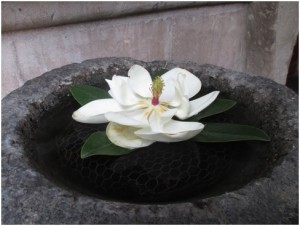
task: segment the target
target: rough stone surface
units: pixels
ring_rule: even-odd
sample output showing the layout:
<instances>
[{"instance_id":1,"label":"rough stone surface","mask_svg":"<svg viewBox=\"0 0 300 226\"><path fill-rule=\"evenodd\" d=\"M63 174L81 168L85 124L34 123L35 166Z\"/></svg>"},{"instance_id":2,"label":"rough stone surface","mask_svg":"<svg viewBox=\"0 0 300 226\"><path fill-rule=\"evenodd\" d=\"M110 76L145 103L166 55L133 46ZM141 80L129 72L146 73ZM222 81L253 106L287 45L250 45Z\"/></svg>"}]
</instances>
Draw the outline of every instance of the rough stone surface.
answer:
<instances>
[{"instance_id":1,"label":"rough stone surface","mask_svg":"<svg viewBox=\"0 0 300 226\"><path fill-rule=\"evenodd\" d=\"M105 20L91 21L60 26L13 32L7 32L2 35L2 51L3 55L2 62L2 96L19 87L26 81L53 69L67 64L80 62L86 59L102 57L131 57L145 61L162 60L192 60L200 64L209 63L241 71L244 65L245 56L244 39L245 23L243 23L246 11L246 4L228 4L209 7L199 7L161 12L153 14L143 14Z\"/></svg>"},{"instance_id":2,"label":"rough stone surface","mask_svg":"<svg viewBox=\"0 0 300 226\"><path fill-rule=\"evenodd\" d=\"M281 84L285 84L286 80L282 75L287 71L290 66L292 56L292 52L294 47L298 42L297 38L299 33L299 12L298 14L299 2L291 2L288 4L284 4L284 2L280 2L278 8L278 14L276 26L276 48L273 72L275 80ZM294 14L296 16L290 16Z\"/></svg>"},{"instance_id":3,"label":"rough stone surface","mask_svg":"<svg viewBox=\"0 0 300 226\"><path fill-rule=\"evenodd\" d=\"M89 60L79 64L71 64L48 72L39 77L29 81L22 87L7 95L2 101L2 224L9 224L298 224L298 96L292 91L285 87L265 78L250 74L241 73L210 65L200 66L194 63L178 63L156 62L147 63L127 58L104 58ZM239 189L204 198L197 198L185 202L164 204L137 204L103 200L82 194L63 186L59 186L43 174L33 163L28 153L24 148L25 143L30 141L31 132L35 129L34 125L41 115L57 104L62 97L68 95L68 89L71 84L87 83L92 84L97 83L107 77L111 77L110 71L126 70L136 63L143 65L150 69L160 68L166 65L169 69L178 66L190 70L200 78L204 87L211 87L222 92L232 99L244 104L251 114L255 115L254 122L259 124L271 137L269 153L272 157L265 173L261 176Z\"/></svg>"},{"instance_id":4,"label":"rough stone surface","mask_svg":"<svg viewBox=\"0 0 300 226\"><path fill-rule=\"evenodd\" d=\"M248 5L246 42L247 56L246 60L245 71L249 72L262 74L268 78L272 79L281 84L286 84L286 76L282 76L287 74L294 46L299 32L298 17L298 2L255 2Z\"/></svg>"},{"instance_id":5,"label":"rough stone surface","mask_svg":"<svg viewBox=\"0 0 300 226\"><path fill-rule=\"evenodd\" d=\"M190 60L199 64L211 64L240 71L260 74L281 84L285 84L294 45L299 32L298 25L298 2L288 2L251 2L246 3L220 2L76 2L3 2L2 7L2 56L2 96L21 86L26 81L55 68L93 58L102 57L131 57L145 61L160 60L176 61Z\"/></svg>"},{"instance_id":6,"label":"rough stone surface","mask_svg":"<svg viewBox=\"0 0 300 226\"><path fill-rule=\"evenodd\" d=\"M240 71L244 69L246 57L246 25L245 27L246 22L247 4L243 5L238 5L227 7L228 11L223 7L215 7L214 9L204 8L196 10L188 15L186 14L182 16L175 16L171 21L170 31L172 34L170 42L171 48L171 55L169 59L180 61L195 61L204 64L208 63L233 69Z\"/></svg>"},{"instance_id":7,"label":"rough stone surface","mask_svg":"<svg viewBox=\"0 0 300 226\"><path fill-rule=\"evenodd\" d=\"M166 10L177 9L191 7L207 6L223 4L227 2L158 2L152 1L150 2L37 2L3 2L2 7L2 32L30 29L76 23L88 21L105 19L131 15L135 14L156 12Z\"/></svg>"}]
</instances>

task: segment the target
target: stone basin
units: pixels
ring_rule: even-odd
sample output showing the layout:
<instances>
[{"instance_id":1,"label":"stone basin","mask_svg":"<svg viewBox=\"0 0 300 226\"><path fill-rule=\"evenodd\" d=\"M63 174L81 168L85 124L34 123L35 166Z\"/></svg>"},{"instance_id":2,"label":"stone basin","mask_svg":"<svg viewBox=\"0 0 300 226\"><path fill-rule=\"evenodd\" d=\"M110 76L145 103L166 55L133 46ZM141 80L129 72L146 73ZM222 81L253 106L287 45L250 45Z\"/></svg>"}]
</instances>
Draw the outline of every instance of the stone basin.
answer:
<instances>
[{"instance_id":1,"label":"stone basin","mask_svg":"<svg viewBox=\"0 0 300 226\"><path fill-rule=\"evenodd\" d=\"M72 64L53 70L25 83L25 85L6 96L2 101L2 224L9 224L298 224L298 96L291 90L268 79L252 74L241 73L210 65L199 65L189 62L174 63L161 61L147 63L128 58L99 58L85 61L79 64ZM200 95L215 90L221 90L221 97L237 101L237 106L223 116L207 120L229 121L256 126L266 131L271 136L271 142L242 142L210 145L185 142L174 144L156 144L126 157L107 159L99 157L85 161L80 160L77 155L83 140L91 131L104 129L106 125L91 127L72 122L71 113L79 106L69 94L69 87L74 84L88 84L108 89L104 79L111 78L113 74L126 75L128 70L134 64L141 64L153 73L165 67L170 69L176 67L186 68L200 78L203 86ZM70 155L69 150L75 150ZM169 173L162 174L163 170Z\"/></svg>"}]
</instances>

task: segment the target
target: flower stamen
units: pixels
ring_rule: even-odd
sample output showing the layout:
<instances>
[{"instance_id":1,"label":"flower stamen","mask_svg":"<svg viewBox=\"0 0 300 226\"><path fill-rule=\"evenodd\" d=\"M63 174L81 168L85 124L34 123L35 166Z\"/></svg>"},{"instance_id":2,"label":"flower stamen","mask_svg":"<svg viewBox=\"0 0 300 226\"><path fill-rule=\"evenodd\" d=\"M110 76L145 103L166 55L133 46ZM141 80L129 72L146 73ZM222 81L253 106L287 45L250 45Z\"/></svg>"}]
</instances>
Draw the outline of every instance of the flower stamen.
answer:
<instances>
[{"instance_id":1,"label":"flower stamen","mask_svg":"<svg viewBox=\"0 0 300 226\"><path fill-rule=\"evenodd\" d=\"M152 105L156 106L157 105L159 104L159 98L161 95L163 90L164 84L164 83L160 76L156 76L154 80L153 81L151 89L153 98L152 101Z\"/></svg>"}]
</instances>

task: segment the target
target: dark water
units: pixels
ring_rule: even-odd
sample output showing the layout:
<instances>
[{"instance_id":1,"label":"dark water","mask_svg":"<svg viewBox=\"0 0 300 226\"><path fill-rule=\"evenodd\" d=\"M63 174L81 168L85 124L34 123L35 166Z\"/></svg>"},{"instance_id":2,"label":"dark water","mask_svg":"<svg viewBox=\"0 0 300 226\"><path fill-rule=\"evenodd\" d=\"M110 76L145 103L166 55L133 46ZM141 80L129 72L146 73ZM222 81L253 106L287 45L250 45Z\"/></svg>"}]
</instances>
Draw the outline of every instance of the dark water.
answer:
<instances>
[{"instance_id":1,"label":"dark water","mask_svg":"<svg viewBox=\"0 0 300 226\"><path fill-rule=\"evenodd\" d=\"M212 144L199 143L188 141L167 144L158 142L148 147L139 149L125 156L116 157L102 156L95 156L84 159L80 159L80 150L86 138L93 132L105 129L106 125L91 125L74 122L71 118L72 112L79 106L71 100L66 104L62 104L45 113L40 119L35 132L36 138L32 145L30 155L36 167L57 184L83 193L104 199L140 203L151 203L158 202L162 203L186 201L198 197L207 197L239 188L259 176L263 170L267 153L265 144L260 142L239 142ZM206 120L215 121L227 121L233 117L243 120L242 115L243 109L238 107L220 117L216 117Z\"/></svg>"}]
</instances>

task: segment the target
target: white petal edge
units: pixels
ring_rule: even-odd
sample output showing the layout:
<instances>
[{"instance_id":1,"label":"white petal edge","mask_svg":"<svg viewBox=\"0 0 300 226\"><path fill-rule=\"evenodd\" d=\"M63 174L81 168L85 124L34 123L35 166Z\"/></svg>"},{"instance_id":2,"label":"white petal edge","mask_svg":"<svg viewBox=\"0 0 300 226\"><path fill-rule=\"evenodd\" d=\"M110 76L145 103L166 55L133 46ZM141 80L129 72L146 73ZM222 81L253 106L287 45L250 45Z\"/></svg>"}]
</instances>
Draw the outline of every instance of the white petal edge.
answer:
<instances>
[{"instance_id":1,"label":"white petal edge","mask_svg":"<svg viewBox=\"0 0 300 226\"><path fill-rule=\"evenodd\" d=\"M169 106L174 107L179 107L182 101L182 99L184 96L180 87L178 87L178 83L174 81L175 93L174 99L172 101L168 102Z\"/></svg>"},{"instance_id":2,"label":"white petal edge","mask_svg":"<svg viewBox=\"0 0 300 226\"><path fill-rule=\"evenodd\" d=\"M149 116L149 124L151 128L152 131L159 132L163 130L164 125L170 121L175 114L177 110L178 109L169 109L165 107L157 105L158 106L155 106Z\"/></svg>"},{"instance_id":3,"label":"white petal edge","mask_svg":"<svg viewBox=\"0 0 300 226\"><path fill-rule=\"evenodd\" d=\"M129 126L138 127L140 128L149 126L148 120L143 110L139 109L131 111L114 112L110 112L105 114L105 116L109 122L110 121L119 124Z\"/></svg>"},{"instance_id":4,"label":"white petal edge","mask_svg":"<svg viewBox=\"0 0 300 226\"><path fill-rule=\"evenodd\" d=\"M186 119L188 116L190 108L190 103L188 99L184 97L181 98L181 102L180 104L177 108L177 111L175 115L180 119Z\"/></svg>"},{"instance_id":5,"label":"white petal edge","mask_svg":"<svg viewBox=\"0 0 300 226\"><path fill-rule=\"evenodd\" d=\"M109 122L108 121L104 116L105 113L110 112L118 112L123 110L123 108L113 99L102 99L98 100L92 101L83 106L73 113L72 118L76 121L83 123L87 123L94 124Z\"/></svg>"},{"instance_id":6,"label":"white petal edge","mask_svg":"<svg viewBox=\"0 0 300 226\"><path fill-rule=\"evenodd\" d=\"M161 95L159 99L160 102L165 102L169 103L173 101L176 97L175 88L175 81L170 79L168 80L167 81L167 82L163 80L164 84L163 90Z\"/></svg>"},{"instance_id":7,"label":"white petal edge","mask_svg":"<svg viewBox=\"0 0 300 226\"><path fill-rule=\"evenodd\" d=\"M135 134L140 137L149 140L157 141L162 142L178 142L190 139L198 134L203 130L204 126L202 123L194 122L183 122L179 121L171 120L164 126L164 130L161 132L155 132L149 128L144 128L136 131Z\"/></svg>"},{"instance_id":8,"label":"white petal edge","mask_svg":"<svg viewBox=\"0 0 300 226\"><path fill-rule=\"evenodd\" d=\"M138 128L121 125L116 123L111 122L107 125L106 132L108 138L112 143L118 146L129 149L134 149L148 146L155 142L156 141L147 140L137 136L134 133Z\"/></svg>"},{"instance_id":9,"label":"white petal edge","mask_svg":"<svg viewBox=\"0 0 300 226\"><path fill-rule=\"evenodd\" d=\"M188 88L188 97L190 98L197 94L200 91L201 87L201 83L200 79L188 71L184 69L179 68L175 68L171 70L162 75L163 80L166 82L170 79L174 79L176 80L178 75L181 74L185 75L185 81L186 85Z\"/></svg>"},{"instance_id":10,"label":"white petal edge","mask_svg":"<svg viewBox=\"0 0 300 226\"><path fill-rule=\"evenodd\" d=\"M196 114L200 112L210 105L212 103L213 103L219 94L219 91L214 91L212 92L192 101L190 101L190 110L188 115L187 118L191 117Z\"/></svg>"},{"instance_id":11,"label":"white petal edge","mask_svg":"<svg viewBox=\"0 0 300 226\"><path fill-rule=\"evenodd\" d=\"M151 77L149 73L146 69L139 65L134 65L129 69L128 74L128 78L129 76L128 83L129 85L134 92L142 97L147 98L151 98L152 96L152 94L150 90L152 85L152 81Z\"/></svg>"},{"instance_id":12,"label":"white petal edge","mask_svg":"<svg viewBox=\"0 0 300 226\"><path fill-rule=\"evenodd\" d=\"M111 80L106 79L106 81L108 84L110 88L109 93L112 97L122 105L127 106L134 105L139 99L134 93L131 89L128 83L128 79L127 77L114 75Z\"/></svg>"}]
</instances>

